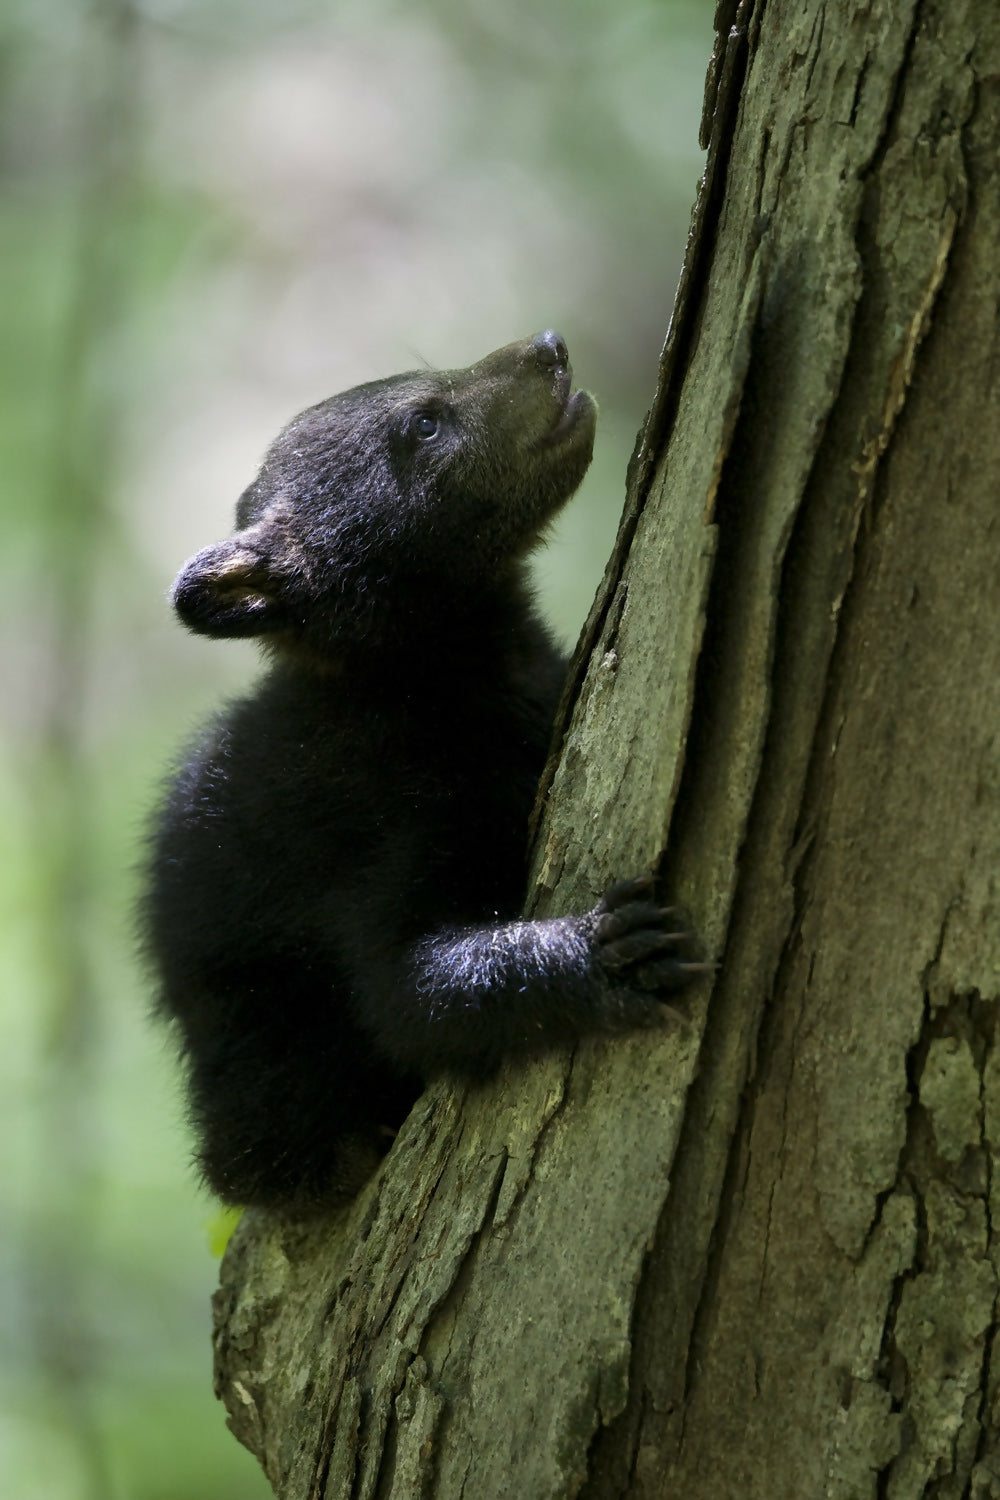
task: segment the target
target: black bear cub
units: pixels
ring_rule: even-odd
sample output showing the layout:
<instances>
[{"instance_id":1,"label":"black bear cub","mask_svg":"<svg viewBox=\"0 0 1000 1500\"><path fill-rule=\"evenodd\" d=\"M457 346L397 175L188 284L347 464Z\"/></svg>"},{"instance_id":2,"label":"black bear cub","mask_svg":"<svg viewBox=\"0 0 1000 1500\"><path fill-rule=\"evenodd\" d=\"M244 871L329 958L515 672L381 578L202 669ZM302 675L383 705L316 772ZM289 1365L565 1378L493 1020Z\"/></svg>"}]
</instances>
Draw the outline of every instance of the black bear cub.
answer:
<instances>
[{"instance_id":1,"label":"black bear cub","mask_svg":"<svg viewBox=\"0 0 1000 1500\"><path fill-rule=\"evenodd\" d=\"M566 664L533 608L525 558L582 479L591 458L597 409L586 391L572 392L566 345L548 330L457 371L409 373L358 387L310 408L283 429L236 508L236 535L196 554L176 579L172 601L186 627L214 637L257 636L268 648L269 666L257 689L216 717L184 758L154 829L144 913L146 947L159 974L162 1011L176 1023L185 1056L204 1177L225 1201L309 1211L353 1191L432 1074L485 1077L504 1056L527 1055L593 1032L647 1024L663 1011L657 999L697 972L676 918L653 903L643 881L620 883L586 916L520 921L526 869L526 830Z\"/></svg>"}]
</instances>

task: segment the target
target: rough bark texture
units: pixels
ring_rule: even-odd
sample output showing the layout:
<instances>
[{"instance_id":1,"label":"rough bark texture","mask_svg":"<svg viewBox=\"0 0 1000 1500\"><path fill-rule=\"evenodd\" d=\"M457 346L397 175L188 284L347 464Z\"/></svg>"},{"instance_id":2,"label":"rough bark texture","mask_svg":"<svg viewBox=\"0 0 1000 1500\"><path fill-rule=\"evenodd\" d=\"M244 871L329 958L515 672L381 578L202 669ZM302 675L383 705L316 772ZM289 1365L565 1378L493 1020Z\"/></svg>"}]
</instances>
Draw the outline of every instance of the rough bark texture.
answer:
<instances>
[{"instance_id":1,"label":"rough bark texture","mask_svg":"<svg viewBox=\"0 0 1000 1500\"><path fill-rule=\"evenodd\" d=\"M835 8L814 0L722 1L708 99L709 161L655 405L633 469L621 537L585 635L537 842L535 909L580 909L613 878L656 864L671 830L666 872L723 964L711 995L694 996L688 1027L576 1049L463 1096L435 1087L422 1099L377 1178L344 1215L304 1228L246 1216L227 1255L217 1307L218 1382L235 1432L258 1456L283 1500L311 1497L735 1497L1000 1496L993 1160L1000 1147L1000 341L1000 15L993 0L860 0Z\"/></svg>"}]
</instances>

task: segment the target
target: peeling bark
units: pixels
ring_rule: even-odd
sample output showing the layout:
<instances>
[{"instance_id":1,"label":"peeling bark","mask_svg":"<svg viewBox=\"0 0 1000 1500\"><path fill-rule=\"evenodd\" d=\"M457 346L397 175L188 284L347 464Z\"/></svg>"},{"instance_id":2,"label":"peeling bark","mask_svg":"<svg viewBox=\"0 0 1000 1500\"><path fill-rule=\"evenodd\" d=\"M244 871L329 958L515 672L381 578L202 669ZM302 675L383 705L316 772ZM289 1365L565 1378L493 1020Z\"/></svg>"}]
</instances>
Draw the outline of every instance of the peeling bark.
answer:
<instances>
[{"instance_id":1,"label":"peeling bark","mask_svg":"<svg viewBox=\"0 0 1000 1500\"><path fill-rule=\"evenodd\" d=\"M817 0L722 0L706 102L710 154L654 405L633 466L622 532L584 636L539 819L532 908L541 912L587 907L611 879L660 863L696 919L722 966L712 990L691 999L689 1024L658 1035L588 1043L462 1095L440 1085L424 1095L377 1177L349 1209L325 1223L294 1227L248 1213L227 1255L217 1305L217 1374L232 1424L284 1497L611 1497L1000 1496L994 1158L1000 1147L1000 353L1000 17L993 0L873 0L835 9Z\"/></svg>"}]
</instances>

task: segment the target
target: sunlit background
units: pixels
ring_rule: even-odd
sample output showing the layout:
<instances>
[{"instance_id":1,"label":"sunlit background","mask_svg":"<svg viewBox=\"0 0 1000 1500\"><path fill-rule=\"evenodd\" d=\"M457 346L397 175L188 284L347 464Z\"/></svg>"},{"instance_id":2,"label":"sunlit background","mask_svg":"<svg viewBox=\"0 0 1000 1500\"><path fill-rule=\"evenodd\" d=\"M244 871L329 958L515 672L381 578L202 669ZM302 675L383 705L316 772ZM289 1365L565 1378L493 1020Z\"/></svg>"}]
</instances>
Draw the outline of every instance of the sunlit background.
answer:
<instances>
[{"instance_id":1,"label":"sunlit background","mask_svg":"<svg viewBox=\"0 0 1000 1500\"><path fill-rule=\"evenodd\" d=\"M628 455L651 394L700 166L696 137L713 8L703 0L7 0L0 13L0 298L3 676L0 1056L0 1495L22 1500L249 1500L269 1492L254 1463L228 1434L211 1392L208 1299L218 1271L204 1231L213 1206L192 1180L176 1064L148 1014L149 988L135 960L130 916L143 819L176 745L208 707L254 672L252 648L186 638L163 599L180 561L230 529L233 503L278 427L299 408L359 381L422 364L457 365L547 325L565 334L577 376L601 401L598 451L590 478L537 565L543 602L567 643L582 623L616 528Z\"/></svg>"}]
</instances>

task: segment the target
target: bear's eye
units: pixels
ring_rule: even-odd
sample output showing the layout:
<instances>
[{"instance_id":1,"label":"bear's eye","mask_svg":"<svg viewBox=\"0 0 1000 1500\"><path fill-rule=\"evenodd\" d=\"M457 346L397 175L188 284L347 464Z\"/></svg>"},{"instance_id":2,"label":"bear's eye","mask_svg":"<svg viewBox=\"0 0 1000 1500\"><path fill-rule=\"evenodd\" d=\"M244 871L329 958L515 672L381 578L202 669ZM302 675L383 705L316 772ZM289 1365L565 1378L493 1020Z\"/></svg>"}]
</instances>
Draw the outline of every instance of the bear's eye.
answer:
<instances>
[{"instance_id":1,"label":"bear's eye","mask_svg":"<svg viewBox=\"0 0 1000 1500\"><path fill-rule=\"evenodd\" d=\"M439 430L439 421L436 415L430 412L424 411L416 413L412 416L408 425L411 433L422 441L427 441L435 437Z\"/></svg>"}]
</instances>

